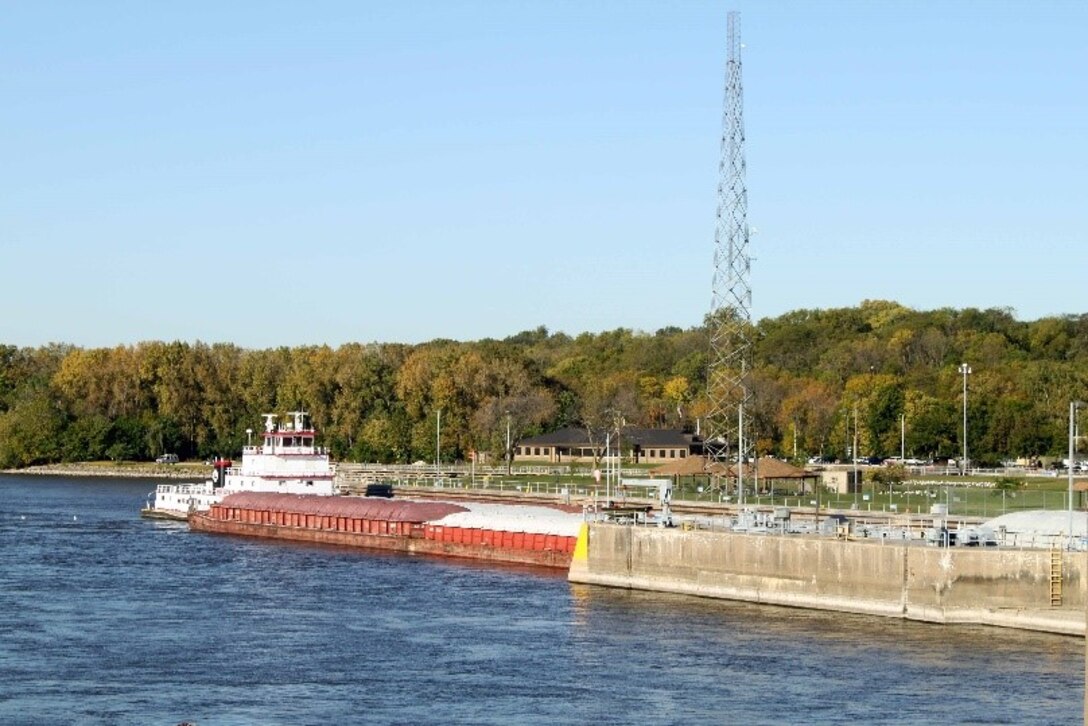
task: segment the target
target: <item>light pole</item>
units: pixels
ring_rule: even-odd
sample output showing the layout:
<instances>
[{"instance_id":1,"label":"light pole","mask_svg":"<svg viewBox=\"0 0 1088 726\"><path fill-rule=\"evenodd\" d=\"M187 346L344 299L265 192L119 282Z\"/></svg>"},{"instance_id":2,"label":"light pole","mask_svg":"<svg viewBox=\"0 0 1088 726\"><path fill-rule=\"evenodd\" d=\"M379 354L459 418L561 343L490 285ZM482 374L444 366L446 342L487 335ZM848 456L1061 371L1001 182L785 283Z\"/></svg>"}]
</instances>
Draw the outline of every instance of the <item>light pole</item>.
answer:
<instances>
[{"instance_id":1,"label":"light pole","mask_svg":"<svg viewBox=\"0 0 1088 726\"><path fill-rule=\"evenodd\" d=\"M900 464L905 466L905 413L900 413L901 433L901 451Z\"/></svg>"},{"instance_id":2,"label":"light pole","mask_svg":"<svg viewBox=\"0 0 1088 726\"><path fill-rule=\"evenodd\" d=\"M1072 546L1073 528L1073 474L1075 454L1075 428L1076 414L1079 407L1084 405L1083 401L1070 401L1068 452L1069 456L1067 464L1068 482L1068 534L1070 538L1070 547Z\"/></svg>"},{"instance_id":3,"label":"light pole","mask_svg":"<svg viewBox=\"0 0 1088 726\"><path fill-rule=\"evenodd\" d=\"M505 411L507 427L506 425L506 451L507 475L509 476L511 472L512 460L511 433L511 420L510 411Z\"/></svg>"},{"instance_id":4,"label":"light pole","mask_svg":"<svg viewBox=\"0 0 1088 726\"><path fill-rule=\"evenodd\" d=\"M611 431L606 433L604 456L605 469L606 487L606 501L611 507L611 490L612 472L610 454L611 456Z\"/></svg>"},{"instance_id":5,"label":"light pole","mask_svg":"<svg viewBox=\"0 0 1088 726\"><path fill-rule=\"evenodd\" d=\"M856 401L853 408L854 426L854 431L852 457L853 465L853 483L855 496L854 497L854 509L858 510L858 493L859 489L858 468L858 416L857 405Z\"/></svg>"},{"instance_id":6,"label":"light pole","mask_svg":"<svg viewBox=\"0 0 1088 726\"><path fill-rule=\"evenodd\" d=\"M625 419L617 414L616 425L616 453L615 476L615 483L618 488L622 485L622 454L621 435L622 427L625 423Z\"/></svg>"},{"instance_id":7,"label":"light pole","mask_svg":"<svg viewBox=\"0 0 1088 726\"><path fill-rule=\"evenodd\" d=\"M874 380L875 366L869 365L868 393L867 412L868 423L867 429L870 440L868 444L869 456L874 456L876 447L876 438L874 434L872 422L873 401L874 395ZM872 506L876 499L876 483L875 479L871 481L871 487L869 509L871 512Z\"/></svg>"},{"instance_id":8,"label":"light pole","mask_svg":"<svg viewBox=\"0 0 1088 726\"><path fill-rule=\"evenodd\" d=\"M962 363L958 369L963 377L963 448L962 475L966 477L968 465L968 450L967 427L967 377L973 372L967 363Z\"/></svg>"},{"instance_id":9,"label":"light pole","mask_svg":"<svg viewBox=\"0 0 1088 726\"><path fill-rule=\"evenodd\" d=\"M744 474L746 443L744 435L744 407L743 402L738 407L738 442L737 457L736 480L738 495L738 507L743 508L745 492L744 483Z\"/></svg>"},{"instance_id":10,"label":"light pole","mask_svg":"<svg viewBox=\"0 0 1088 726\"><path fill-rule=\"evenodd\" d=\"M441 432L441 411L440 407L437 411L436 436L436 444L435 467L436 479L440 474L440 464Z\"/></svg>"}]
</instances>

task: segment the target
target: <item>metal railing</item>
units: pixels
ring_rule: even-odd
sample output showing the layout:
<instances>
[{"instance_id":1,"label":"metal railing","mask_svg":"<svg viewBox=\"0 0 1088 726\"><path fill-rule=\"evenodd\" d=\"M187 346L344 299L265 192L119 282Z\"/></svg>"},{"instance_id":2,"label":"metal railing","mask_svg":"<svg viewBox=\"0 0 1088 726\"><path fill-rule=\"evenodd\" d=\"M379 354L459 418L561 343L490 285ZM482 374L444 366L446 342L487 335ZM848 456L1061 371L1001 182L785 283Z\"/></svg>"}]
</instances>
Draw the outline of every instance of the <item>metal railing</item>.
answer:
<instances>
[{"instance_id":1,"label":"metal railing","mask_svg":"<svg viewBox=\"0 0 1088 726\"><path fill-rule=\"evenodd\" d=\"M342 462L337 465L338 474L347 479L376 475L403 476L419 478L449 478L453 476L460 478L478 478L516 476L559 476L591 479L594 475L593 470L585 467L566 465L518 465L510 467L509 474L505 465L478 465L474 467L470 464L444 464L436 469L434 463L405 465L387 464L367 464ZM625 468L620 471L620 476L646 476L647 470L637 468Z\"/></svg>"}]
</instances>

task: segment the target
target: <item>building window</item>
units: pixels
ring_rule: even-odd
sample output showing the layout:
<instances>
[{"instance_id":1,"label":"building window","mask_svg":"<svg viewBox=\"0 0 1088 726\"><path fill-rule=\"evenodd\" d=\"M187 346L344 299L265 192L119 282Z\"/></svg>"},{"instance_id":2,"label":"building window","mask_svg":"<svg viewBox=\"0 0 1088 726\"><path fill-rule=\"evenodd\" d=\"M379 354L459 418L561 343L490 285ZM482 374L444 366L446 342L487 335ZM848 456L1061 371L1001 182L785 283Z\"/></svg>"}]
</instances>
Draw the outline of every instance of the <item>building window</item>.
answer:
<instances>
[{"instance_id":1,"label":"building window","mask_svg":"<svg viewBox=\"0 0 1088 726\"><path fill-rule=\"evenodd\" d=\"M670 450L669 455L670 453L670 458L676 458L676 450Z\"/></svg>"},{"instance_id":2,"label":"building window","mask_svg":"<svg viewBox=\"0 0 1088 726\"><path fill-rule=\"evenodd\" d=\"M685 458L686 454L686 451L682 450L680 450L680 458Z\"/></svg>"},{"instance_id":3,"label":"building window","mask_svg":"<svg viewBox=\"0 0 1088 726\"><path fill-rule=\"evenodd\" d=\"M538 447L534 447L534 455L539 456L540 454L540 448Z\"/></svg>"}]
</instances>

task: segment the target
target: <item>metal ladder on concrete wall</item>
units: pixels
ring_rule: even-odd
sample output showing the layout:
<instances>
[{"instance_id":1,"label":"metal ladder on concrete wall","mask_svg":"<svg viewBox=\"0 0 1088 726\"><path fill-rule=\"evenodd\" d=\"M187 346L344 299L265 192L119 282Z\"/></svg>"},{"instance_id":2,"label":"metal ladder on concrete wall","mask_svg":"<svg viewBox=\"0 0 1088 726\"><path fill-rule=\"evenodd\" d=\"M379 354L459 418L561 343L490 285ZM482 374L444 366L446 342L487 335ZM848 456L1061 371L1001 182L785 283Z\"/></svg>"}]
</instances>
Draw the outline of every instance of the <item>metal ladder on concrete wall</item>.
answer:
<instances>
[{"instance_id":1,"label":"metal ladder on concrete wall","mask_svg":"<svg viewBox=\"0 0 1088 726\"><path fill-rule=\"evenodd\" d=\"M1061 607L1063 599L1063 555L1062 550L1058 547L1052 546L1050 552L1050 601L1051 607Z\"/></svg>"}]
</instances>

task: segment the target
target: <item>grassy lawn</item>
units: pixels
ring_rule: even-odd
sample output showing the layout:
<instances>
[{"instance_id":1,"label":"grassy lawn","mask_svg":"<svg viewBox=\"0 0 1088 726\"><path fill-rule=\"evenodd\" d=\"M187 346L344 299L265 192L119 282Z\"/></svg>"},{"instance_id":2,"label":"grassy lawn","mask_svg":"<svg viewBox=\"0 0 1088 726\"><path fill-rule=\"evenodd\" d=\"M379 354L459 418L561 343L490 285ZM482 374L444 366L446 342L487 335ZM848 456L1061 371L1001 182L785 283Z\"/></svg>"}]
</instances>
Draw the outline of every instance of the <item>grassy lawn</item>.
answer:
<instances>
[{"instance_id":1,"label":"grassy lawn","mask_svg":"<svg viewBox=\"0 0 1088 726\"><path fill-rule=\"evenodd\" d=\"M891 511L928 514L933 504L947 504L950 515L991 517L1014 511L1033 509L1066 510L1068 479L1061 477L1019 477L1020 487L1004 492L993 488L994 476L959 476L936 475L929 478L914 478L889 490L866 481L859 494L837 494L822 490L819 499L820 508L869 511ZM524 475L512 477L476 477L475 487L538 492L560 493L566 488L572 496L592 496L595 492L598 499L605 499L607 492L604 478L596 485L587 471L573 475ZM733 501L720 498L719 492L711 491L706 477L681 477L672 494L676 502L706 502ZM765 491L759 496L747 498L747 503L762 506L812 507L815 498L812 493L799 495L795 486L777 487L773 495ZM626 490L626 497L655 499L657 493L647 488L633 487ZM1074 506L1083 506L1081 493L1074 492ZM455 486L470 488L472 483L462 478ZM620 495L613 490L613 499Z\"/></svg>"},{"instance_id":2,"label":"grassy lawn","mask_svg":"<svg viewBox=\"0 0 1088 726\"><path fill-rule=\"evenodd\" d=\"M892 488L875 487L867 481L859 493L841 494L822 491L819 498L820 507L832 509L859 509L863 511L896 511L902 513L928 513L933 504L946 504L951 515L991 517L1014 511L1036 509L1066 510L1067 506L1068 479L1045 477L1024 478L1017 489L1003 492L992 487L994 477L986 477L938 477L930 479L914 479ZM776 490L773 496L766 495L748 498L748 502L760 505L812 506L816 496L811 494L799 495L794 488ZM717 500L717 493L710 494L703 483L703 492L698 492L698 486L689 483L673 494L676 499L700 501ZM1074 492L1074 508L1084 507L1082 493Z\"/></svg>"}]
</instances>

